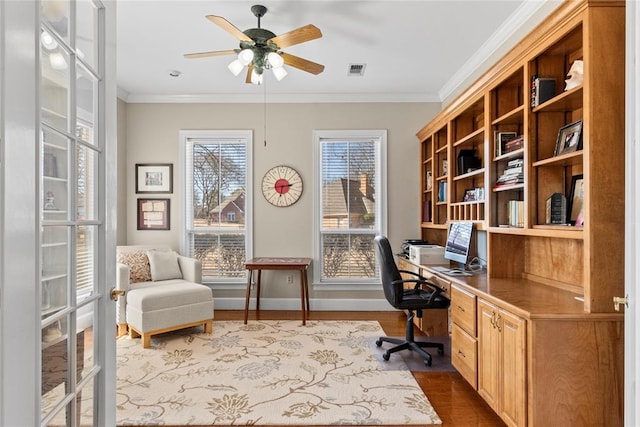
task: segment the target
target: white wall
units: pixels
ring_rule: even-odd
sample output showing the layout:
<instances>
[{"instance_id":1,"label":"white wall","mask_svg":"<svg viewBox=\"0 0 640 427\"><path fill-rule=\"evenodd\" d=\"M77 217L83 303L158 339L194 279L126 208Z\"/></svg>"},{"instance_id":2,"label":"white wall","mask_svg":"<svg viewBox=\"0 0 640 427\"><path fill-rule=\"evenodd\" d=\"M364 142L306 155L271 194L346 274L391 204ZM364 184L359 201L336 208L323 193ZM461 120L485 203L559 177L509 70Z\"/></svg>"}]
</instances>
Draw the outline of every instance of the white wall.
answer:
<instances>
[{"instance_id":1,"label":"white wall","mask_svg":"<svg viewBox=\"0 0 640 427\"><path fill-rule=\"evenodd\" d=\"M126 196L120 197L119 204L126 204L126 240L128 244L142 244L167 243L177 250L179 241L178 216L179 193L181 186L178 159L178 131L183 130L228 129L251 129L254 133L254 240L254 256L312 256L313 181L312 131L327 129L388 129L388 234L394 249L398 250L403 239L420 237L419 145L415 133L434 117L440 108L440 104L407 103L317 104L267 104L267 142L264 146L264 104L125 104L121 102L119 106L124 112L126 147L126 165L119 165L119 177L126 180ZM135 163L174 163L174 192L171 196L171 231L136 231L136 198L134 180ZM276 208L266 202L259 191L263 174L270 168L280 163L295 167L302 175L305 187L302 197L295 205L287 208ZM265 287L262 294L268 298L293 298L297 296L297 286L286 285L276 272L265 272L265 278L283 285ZM380 298L380 292L341 293L312 292L311 298ZM217 291L217 296L240 297L240 291Z\"/></svg>"}]
</instances>

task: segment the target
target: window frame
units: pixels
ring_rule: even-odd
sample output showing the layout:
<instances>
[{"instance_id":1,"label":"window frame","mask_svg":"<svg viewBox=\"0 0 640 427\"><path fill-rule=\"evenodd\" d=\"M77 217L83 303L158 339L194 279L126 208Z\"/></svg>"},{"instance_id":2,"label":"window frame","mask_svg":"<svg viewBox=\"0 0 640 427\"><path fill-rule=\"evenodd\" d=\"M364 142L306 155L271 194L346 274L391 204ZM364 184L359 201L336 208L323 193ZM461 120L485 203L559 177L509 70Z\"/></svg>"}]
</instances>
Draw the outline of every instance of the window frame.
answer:
<instances>
[{"instance_id":1,"label":"window frame","mask_svg":"<svg viewBox=\"0 0 640 427\"><path fill-rule=\"evenodd\" d=\"M253 132L249 130L181 130L179 134L179 162L177 174L180 180L177 187L182 189L179 195L179 248L181 254L190 256L188 220L192 207L187 206L187 193L192 190L187 185L193 185L188 173L193 169L187 164L187 147L194 142L209 141L234 140L243 141L246 147L246 180L245 203L245 253L247 259L251 259L253 255ZM203 279L203 284L215 285L216 289L237 289L246 287L246 273L243 277L218 279Z\"/></svg>"},{"instance_id":2,"label":"window frame","mask_svg":"<svg viewBox=\"0 0 640 427\"><path fill-rule=\"evenodd\" d=\"M342 290L347 291L360 290L379 290L381 281L378 273L376 277L369 279L362 278L354 279L322 279L322 272L322 146L324 141L343 141L356 142L364 140L372 140L376 145L376 152L377 156L375 181L376 193L376 225L374 234L387 235L387 130L317 130L313 132L314 178L313 233L313 259L316 266L313 270L313 290Z\"/></svg>"}]
</instances>

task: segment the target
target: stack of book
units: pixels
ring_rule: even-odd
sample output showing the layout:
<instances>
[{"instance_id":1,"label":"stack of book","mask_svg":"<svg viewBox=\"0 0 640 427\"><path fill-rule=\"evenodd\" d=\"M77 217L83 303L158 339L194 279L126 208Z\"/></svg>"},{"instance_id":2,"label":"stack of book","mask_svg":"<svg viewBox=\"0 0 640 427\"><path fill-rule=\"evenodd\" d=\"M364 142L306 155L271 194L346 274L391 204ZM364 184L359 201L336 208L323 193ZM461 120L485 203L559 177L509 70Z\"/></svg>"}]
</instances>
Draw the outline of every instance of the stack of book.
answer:
<instances>
[{"instance_id":1,"label":"stack of book","mask_svg":"<svg viewBox=\"0 0 640 427\"><path fill-rule=\"evenodd\" d=\"M519 200L510 200L507 202L508 214L508 225L511 227L524 227L524 202Z\"/></svg>"},{"instance_id":2,"label":"stack of book","mask_svg":"<svg viewBox=\"0 0 640 427\"><path fill-rule=\"evenodd\" d=\"M501 176L497 179L496 183L493 188L496 189L502 188L524 183L523 158L517 158L509 161L506 168Z\"/></svg>"},{"instance_id":3,"label":"stack of book","mask_svg":"<svg viewBox=\"0 0 640 427\"><path fill-rule=\"evenodd\" d=\"M523 148L524 144L524 139L523 135L521 135L516 137L505 142L502 154L506 154L517 150Z\"/></svg>"},{"instance_id":4,"label":"stack of book","mask_svg":"<svg viewBox=\"0 0 640 427\"><path fill-rule=\"evenodd\" d=\"M494 136L495 146L495 156L498 157L523 147L524 141L523 135L519 135L515 132L500 131L496 131Z\"/></svg>"}]
</instances>

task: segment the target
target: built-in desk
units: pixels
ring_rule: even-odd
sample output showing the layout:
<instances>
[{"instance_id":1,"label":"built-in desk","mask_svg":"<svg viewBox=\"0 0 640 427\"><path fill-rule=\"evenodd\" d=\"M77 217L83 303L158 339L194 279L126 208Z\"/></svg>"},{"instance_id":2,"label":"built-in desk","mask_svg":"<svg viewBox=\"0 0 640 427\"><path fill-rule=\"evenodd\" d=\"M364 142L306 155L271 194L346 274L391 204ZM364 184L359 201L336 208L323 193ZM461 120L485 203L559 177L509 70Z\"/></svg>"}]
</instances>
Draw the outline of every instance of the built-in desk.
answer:
<instances>
[{"instance_id":1,"label":"built-in desk","mask_svg":"<svg viewBox=\"0 0 640 427\"><path fill-rule=\"evenodd\" d=\"M583 426L598 425L617 426L623 424L623 313L585 313L583 302L576 294L529 280L491 278L485 273L475 273L469 277L447 276L426 266L416 265L403 258L399 264L447 287L450 296L452 364L509 426Z\"/></svg>"}]
</instances>

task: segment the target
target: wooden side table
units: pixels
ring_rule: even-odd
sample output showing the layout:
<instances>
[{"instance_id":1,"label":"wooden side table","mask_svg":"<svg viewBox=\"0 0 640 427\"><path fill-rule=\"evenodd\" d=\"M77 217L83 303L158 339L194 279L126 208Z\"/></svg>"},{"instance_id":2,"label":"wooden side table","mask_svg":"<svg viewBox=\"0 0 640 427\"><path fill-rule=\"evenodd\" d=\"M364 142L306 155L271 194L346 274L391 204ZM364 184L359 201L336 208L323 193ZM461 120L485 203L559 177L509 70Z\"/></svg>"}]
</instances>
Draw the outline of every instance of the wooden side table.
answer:
<instances>
[{"instance_id":1,"label":"wooden side table","mask_svg":"<svg viewBox=\"0 0 640 427\"><path fill-rule=\"evenodd\" d=\"M302 320L302 324L305 325L308 311L309 311L309 294L307 272L312 260L308 258L278 257L260 257L251 259L245 262L245 268L249 271L248 275L246 293L244 316L244 324L247 324L251 286L252 279L254 271L257 271L256 292L256 311L259 311L261 283L261 274L262 270L300 270L300 289Z\"/></svg>"}]
</instances>

